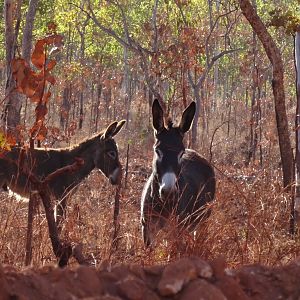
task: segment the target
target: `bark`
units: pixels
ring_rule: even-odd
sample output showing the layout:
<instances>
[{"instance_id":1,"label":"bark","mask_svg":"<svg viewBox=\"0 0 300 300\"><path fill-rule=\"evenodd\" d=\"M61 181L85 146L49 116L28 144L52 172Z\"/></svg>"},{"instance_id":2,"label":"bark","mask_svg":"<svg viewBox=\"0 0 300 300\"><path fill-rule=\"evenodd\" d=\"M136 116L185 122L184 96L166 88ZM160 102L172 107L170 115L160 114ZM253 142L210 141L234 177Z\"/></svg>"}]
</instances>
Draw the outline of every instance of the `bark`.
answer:
<instances>
[{"instance_id":1,"label":"bark","mask_svg":"<svg viewBox=\"0 0 300 300\"><path fill-rule=\"evenodd\" d=\"M66 131L68 126L69 120L69 114L71 106L70 102L71 96L71 84L67 84L63 92L63 99L61 107L60 118L60 125L62 130L65 131Z\"/></svg>"},{"instance_id":2,"label":"bark","mask_svg":"<svg viewBox=\"0 0 300 300\"><path fill-rule=\"evenodd\" d=\"M131 84L131 74L130 67L128 61L128 50L125 46L123 49L123 53L124 73L123 85L122 89L124 90L124 104L126 112L126 126L127 130L129 128L129 124L130 110L132 97Z\"/></svg>"},{"instance_id":3,"label":"bark","mask_svg":"<svg viewBox=\"0 0 300 300\"><path fill-rule=\"evenodd\" d=\"M84 64L85 54L85 40L86 28L89 22L90 18L91 17L87 16L83 24L81 29L78 25L77 28L77 30L80 36L80 59L82 64ZM83 127L84 113L84 93L83 88L84 90L83 86L81 89L79 99L80 97L80 106L79 119L79 123L78 127L80 131Z\"/></svg>"},{"instance_id":4,"label":"bark","mask_svg":"<svg viewBox=\"0 0 300 300\"><path fill-rule=\"evenodd\" d=\"M295 57L296 79L297 105L296 112L296 140L296 163L295 165L296 169L295 198L292 204L291 209L291 216L290 229L291 233L294 233L294 220L296 221L298 228L300 225L300 32L296 32L295 41Z\"/></svg>"},{"instance_id":5,"label":"bark","mask_svg":"<svg viewBox=\"0 0 300 300\"><path fill-rule=\"evenodd\" d=\"M293 156L290 139L285 103L283 67L283 63L280 52L274 41L254 9L249 0L238 0L243 14L249 22L255 32L262 43L268 57L273 67L273 74L272 85L274 98L275 110L280 151L283 175L283 187L290 187L293 180Z\"/></svg>"},{"instance_id":6,"label":"bark","mask_svg":"<svg viewBox=\"0 0 300 300\"><path fill-rule=\"evenodd\" d=\"M95 107L95 114L94 112L95 118L95 122L94 120L95 127L94 131L97 132L98 132L98 127L100 115L99 106L100 106L100 102L102 91L102 85L100 84L98 84L97 91L97 99Z\"/></svg>"},{"instance_id":7,"label":"bark","mask_svg":"<svg viewBox=\"0 0 300 300\"><path fill-rule=\"evenodd\" d=\"M30 60L30 58L32 46L32 35L35 17L38 4L38 0L30 0L28 10L26 17L26 20L23 34L22 45L22 56L28 63Z\"/></svg>"},{"instance_id":8,"label":"bark","mask_svg":"<svg viewBox=\"0 0 300 300\"><path fill-rule=\"evenodd\" d=\"M5 39L6 59L6 75L8 79L11 75L11 62L14 56L15 37L14 33L13 18L13 1L11 0L5 0L4 14L5 22Z\"/></svg>"},{"instance_id":9,"label":"bark","mask_svg":"<svg viewBox=\"0 0 300 300\"><path fill-rule=\"evenodd\" d=\"M21 7L22 1L18 0L16 7L15 18L12 11L13 1L9 0L5 0L5 20L6 52L7 77L6 84L6 91L7 103L5 109L5 119L7 132L10 134L15 135L18 141L18 134L15 130L20 123L20 115L22 103L21 95L15 90L15 83L12 77L11 68L11 63L15 56L15 46L19 31L21 16ZM31 0L29 4L29 9L27 14L23 37L22 48L22 55L25 60L29 62L30 57L32 38L32 33L35 14L38 0ZM14 29L14 18L16 20L16 24Z\"/></svg>"},{"instance_id":10,"label":"bark","mask_svg":"<svg viewBox=\"0 0 300 300\"><path fill-rule=\"evenodd\" d=\"M18 141L18 136L15 131L16 127L20 124L20 114L21 104L18 93L15 89L15 82L12 76L11 64L13 59L15 56L15 44L17 39L19 24L20 15L21 1L18 1L15 14L17 17L16 27L14 27L13 2L12 0L5 0L4 5L5 32L5 39L6 61L6 84L5 95L7 100L4 111L4 125L7 133L15 136Z\"/></svg>"}]
</instances>

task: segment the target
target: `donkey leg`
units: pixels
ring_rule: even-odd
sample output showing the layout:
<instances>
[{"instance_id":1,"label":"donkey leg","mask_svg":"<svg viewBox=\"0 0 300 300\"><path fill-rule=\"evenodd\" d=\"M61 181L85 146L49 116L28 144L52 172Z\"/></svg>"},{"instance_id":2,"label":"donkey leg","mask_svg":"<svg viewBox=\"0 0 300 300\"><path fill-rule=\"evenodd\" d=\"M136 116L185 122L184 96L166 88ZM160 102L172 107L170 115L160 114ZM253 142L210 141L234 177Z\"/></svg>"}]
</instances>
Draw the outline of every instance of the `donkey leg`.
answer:
<instances>
[{"instance_id":1,"label":"donkey leg","mask_svg":"<svg viewBox=\"0 0 300 300\"><path fill-rule=\"evenodd\" d=\"M152 239L149 226L149 221L144 217L143 217L141 222L142 226L142 236L144 244L146 247L147 248L151 245Z\"/></svg>"},{"instance_id":2,"label":"donkey leg","mask_svg":"<svg viewBox=\"0 0 300 300\"><path fill-rule=\"evenodd\" d=\"M160 230L164 227L165 223L162 217L158 216L154 216L150 214L151 215L144 215L142 218L142 233L144 244L148 249L149 247L153 250L155 246L155 244L154 239L159 230Z\"/></svg>"}]
</instances>

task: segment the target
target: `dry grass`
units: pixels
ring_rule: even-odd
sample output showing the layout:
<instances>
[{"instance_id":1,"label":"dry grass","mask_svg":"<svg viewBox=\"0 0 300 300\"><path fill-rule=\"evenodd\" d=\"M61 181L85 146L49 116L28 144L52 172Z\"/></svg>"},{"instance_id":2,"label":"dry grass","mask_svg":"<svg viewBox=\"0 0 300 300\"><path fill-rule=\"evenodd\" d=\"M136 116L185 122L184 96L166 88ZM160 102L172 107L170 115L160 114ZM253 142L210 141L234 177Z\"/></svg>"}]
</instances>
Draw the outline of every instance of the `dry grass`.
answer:
<instances>
[{"instance_id":1,"label":"dry grass","mask_svg":"<svg viewBox=\"0 0 300 300\"><path fill-rule=\"evenodd\" d=\"M114 263L132 263L147 264L162 263L185 255L198 255L209 260L222 255L226 260L229 266L233 267L250 263L261 263L267 265L277 265L284 264L297 256L300 250L299 238L293 239L288 234L290 201L287 195L282 192L280 172L270 166L263 169L256 167L238 169L227 165L221 166L217 164L217 195L212 207L211 217L203 224L199 228L196 234L192 234L185 232L179 233L171 220L168 233L161 233L157 239L157 245L153 251L145 250L142 242L139 221L140 216L139 206L142 189L147 177L151 171L152 149L140 151L142 145L135 145L130 155L128 181L127 188L122 189L120 213L120 231L117 249L112 248L113 224L113 210L115 191L108 183L104 176L95 171L80 186L78 190L69 202L68 215L63 232L63 238L70 241L83 244L85 254L93 257L96 263L100 264L104 259ZM1 263L5 263L20 267L24 266L25 252L25 241L27 217L27 203L19 201L3 192L0 196L0 251ZM34 224L33 265L38 266L55 262L50 243L44 212L40 204ZM120 151L122 161L125 166L125 151Z\"/></svg>"}]
</instances>

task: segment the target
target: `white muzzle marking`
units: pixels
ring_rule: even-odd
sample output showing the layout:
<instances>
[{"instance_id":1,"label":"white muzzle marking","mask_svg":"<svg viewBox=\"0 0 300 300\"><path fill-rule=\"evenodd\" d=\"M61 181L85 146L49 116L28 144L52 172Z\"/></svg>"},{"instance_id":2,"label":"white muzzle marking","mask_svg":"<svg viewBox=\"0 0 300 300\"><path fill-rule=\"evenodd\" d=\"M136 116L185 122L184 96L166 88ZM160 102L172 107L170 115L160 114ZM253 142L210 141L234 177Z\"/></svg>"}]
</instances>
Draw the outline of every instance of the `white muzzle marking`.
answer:
<instances>
[{"instance_id":1,"label":"white muzzle marking","mask_svg":"<svg viewBox=\"0 0 300 300\"><path fill-rule=\"evenodd\" d=\"M109 178L111 182L112 183L116 183L118 179L120 171L120 169L118 166L109 176Z\"/></svg>"},{"instance_id":2,"label":"white muzzle marking","mask_svg":"<svg viewBox=\"0 0 300 300\"><path fill-rule=\"evenodd\" d=\"M176 179L177 181L176 175L172 172L168 172L163 175L159 191L161 197L164 196L165 196L176 189Z\"/></svg>"}]
</instances>

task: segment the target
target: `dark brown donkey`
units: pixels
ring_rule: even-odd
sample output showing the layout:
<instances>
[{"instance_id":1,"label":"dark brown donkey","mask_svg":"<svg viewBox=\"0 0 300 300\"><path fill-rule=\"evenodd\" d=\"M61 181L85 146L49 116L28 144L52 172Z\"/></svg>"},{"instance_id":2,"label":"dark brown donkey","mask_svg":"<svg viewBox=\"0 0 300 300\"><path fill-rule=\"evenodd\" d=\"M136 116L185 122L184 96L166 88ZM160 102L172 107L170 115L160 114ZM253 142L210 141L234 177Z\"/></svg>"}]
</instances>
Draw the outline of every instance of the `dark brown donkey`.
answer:
<instances>
[{"instance_id":1,"label":"dark brown donkey","mask_svg":"<svg viewBox=\"0 0 300 300\"><path fill-rule=\"evenodd\" d=\"M155 137L153 167L152 173L145 186L141 201L141 218L143 238L146 246L150 245L152 241L152 235L165 225L167 219L173 214L178 217L179 223L186 227L192 229L205 217L209 214L209 210L205 209L205 205L214 199L216 181L213 166L195 151L184 147L183 140L184 134L189 130L194 117L196 105L193 101L184 111L178 127L174 127L170 119L166 127L164 123L163 112L158 100L154 100L152 107L153 123Z\"/></svg>"},{"instance_id":2,"label":"dark brown donkey","mask_svg":"<svg viewBox=\"0 0 300 300\"><path fill-rule=\"evenodd\" d=\"M46 149L38 148L28 153L23 148L15 147L0 158L0 186L7 190L7 186L14 192L24 197L29 197L30 189L30 182L28 177L24 171L30 169L32 173L40 179L44 178L48 175L60 168L73 164L76 158L81 158L85 161L83 165L76 173L65 173L53 179L49 184L49 188L56 199L61 201L61 209L56 210L60 216L65 213L66 201L66 197L72 189L74 189L83 179L87 177L94 168L99 169L110 181L113 185L117 184L121 173L121 166L119 161L117 145L113 138L120 130L126 121L123 120L119 122L113 122L104 130L98 134L90 138L85 140L79 144L69 148L55 149Z\"/></svg>"}]
</instances>

